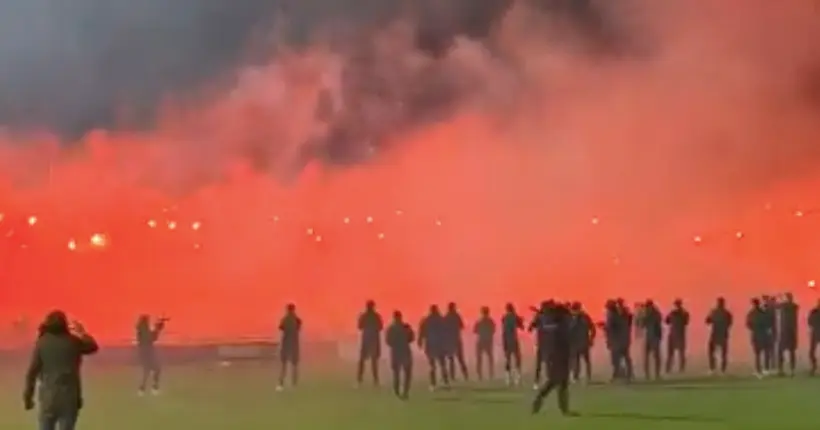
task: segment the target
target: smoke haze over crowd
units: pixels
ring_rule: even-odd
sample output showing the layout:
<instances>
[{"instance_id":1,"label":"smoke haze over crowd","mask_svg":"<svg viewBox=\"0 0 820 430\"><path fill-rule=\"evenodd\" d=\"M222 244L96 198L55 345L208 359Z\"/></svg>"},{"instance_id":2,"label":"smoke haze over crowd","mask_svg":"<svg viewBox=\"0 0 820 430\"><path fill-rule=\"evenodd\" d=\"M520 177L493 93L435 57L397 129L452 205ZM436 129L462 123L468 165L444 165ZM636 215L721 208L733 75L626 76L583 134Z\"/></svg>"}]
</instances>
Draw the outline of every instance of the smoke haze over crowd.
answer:
<instances>
[{"instance_id":1,"label":"smoke haze over crowd","mask_svg":"<svg viewBox=\"0 0 820 430\"><path fill-rule=\"evenodd\" d=\"M437 1L422 7L366 0L302 1L285 4L255 0L66 2L21 0L0 5L0 120L7 125L0 156L0 202L6 223L36 214L25 252L6 244L2 281L8 298L0 307L4 315L35 312L59 303L103 326L111 339L142 310L174 314L176 328L195 336L264 333L281 304L292 299L308 314L308 328L326 334L350 330L353 313L366 298L419 313L430 301L458 300L465 310L512 300L524 304L549 296L584 298L594 310L608 296L670 300L679 295L704 308L720 292L742 308L748 295L790 289L803 296L820 248L805 237L818 227L793 220L792 212L814 202L820 153L820 16L816 1L592 0L589 6L494 2ZM107 253L78 257L64 249L69 237L101 231L112 237ZM147 233L146 219L202 222L195 239L167 231Z\"/></svg>"}]
</instances>

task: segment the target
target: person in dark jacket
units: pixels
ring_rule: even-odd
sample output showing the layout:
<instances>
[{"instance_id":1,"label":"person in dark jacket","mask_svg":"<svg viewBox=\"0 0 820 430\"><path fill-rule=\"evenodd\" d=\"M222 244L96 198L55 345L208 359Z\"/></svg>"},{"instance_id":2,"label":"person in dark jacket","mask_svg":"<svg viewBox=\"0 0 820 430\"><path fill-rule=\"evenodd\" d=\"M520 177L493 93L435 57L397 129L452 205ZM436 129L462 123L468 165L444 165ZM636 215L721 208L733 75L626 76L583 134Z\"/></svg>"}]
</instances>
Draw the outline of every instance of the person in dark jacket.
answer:
<instances>
[{"instance_id":1,"label":"person in dark jacket","mask_svg":"<svg viewBox=\"0 0 820 430\"><path fill-rule=\"evenodd\" d=\"M98 345L79 322L74 322L70 328L65 312L54 311L49 313L39 328L39 333L25 378L25 387L23 395L24 406L27 411L35 407L34 395L37 390L39 407L39 421L41 430L74 430L83 404L81 376L81 367L84 356L98 352Z\"/></svg>"},{"instance_id":2,"label":"person in dark jacket","mask_svg":"<svg viewBox=\"0 0 820 430\"><path fill-rule=\"evenodd\" d=\"M447 335L446 324L442 315L437 305L432 305L428 315L423 318L419 326L417 344L424 352L428 361L429 367L429 371L430 391L438 389L437 370L441 373L444 388L449 388L450 384L449 375L446 366L447 342Z\"/></svg>"},{"instance_id":3,"label":"person in dark jacket","mask_svg":"<svg viewBox=\"0 0 820 430\"><path fill-rule=\"evenodd\" d=\"M631 347L633 336L634 315L626 304L623 298L616 299L617 314L621 322L621 331L619 335L623 337L620 341L620 357L621 357L625 381L630 382L634 376L634 369L631 351Z\"/></svg>"},{"instance_id":4,"label":"person in dark jacket","mask_svg":"<svg viewBox=\"0 0 820 430\"><path fill-rule=\"evenodd\" d=\"M654 378L656 380L660 379L661 367L661 355L660 353L663 336L663 316L660 310L652 300L647 300L642 309L638 324L644 333L644 373L647 380Z\"/></svg>"},{"instance_id":5,"label":"person in dark jacket","mask_svg":"<svg viewBox=\"0 0 820 430\"><path fill-rule=\"evenodd\" d=\"M688 325L690 321L690 317L689 313L683 306L682 300L678 299L674 301L673 309L666 317L665 322L669 327L669 331L667 339L666 373L672 373L674 360L676 355L678 359L678 370L682 373L685 371L687 358L686 351Z\"/></svg>"},{"instance_id":6,"label":"person in dark jacket","mask_svg":"<svg viewBox=\"0 0 820 430\"><path fill-rule=\"evenodd\" d=\"M549 324L545 323L556 303L552 300L542 301L539 308L531 308L535 313L528 327L529 332L534 333L535 337L536 350L535 355L535 368L533 389L538 390L541 386L541 375L549 373L549 349L552 344L551 338L553 331L548 329Z\"/></svg>"},{"instance_id":7,"label":"person in dark jacket","mask_svg":"<svg viewBox=\"0 0 820 430\"><path fill-rule=\"evenodd\" d=\"M725 299L721 297L717 299L716 307L711 311L706 320L706 324L710 326L710 332L708 344L709 372L714 373L718 367L716 357L719 350L720 358L720 373L725 374L728 364L728 353L730 332L733 324L733 314L727 309Z\"/></svg>"},{"instance_id":8,"label":"person in dark jacket","mask_svg":"<svg viewBox=\"0 0 820 430\"><path fill-rule=\"evenodd\" d=\"M298 381L300 357L301 333L303 324L301 319L296 312L296 306L293 304L288 304L278 327L281 334L280 341L280 367L279 382L277 387L277 391L283 391L285 384L285 380L289 369L293 388L297 385Z\"/></svg>"},{"instance_id":9,"label":"person in dark jacket","mask_svg":"<svg viewBox=\"0 0 820 430\"><path fill-rule=\"evenodd\" d=\"M578 381L580 377L582 364L585 368L586 382L591 380L592 371L591 358L591 350L595 340L596 332L595 324L580 302L574 302L572 305L572 357L573 379Z\"/></svg>"},{"instance_id":10,"label":"person in dark jacket","mask_svg":"<svg viewBox=\"0 0 820 430\"><path fill-rule=\"evenodd\" d=\"M144 395L149 379L152 381L152 394L159 395L160 385L161 368L156 349L156 344L167 322L167 318L160 318L152 327L149 315L143 315L138 318L136 326L136 338L138 358L142 372L141 381L138 391L138 395Z\"/></svg>"},{"instance_id":11,"label":"person in dark jacket","mask_svg":"<svg viewBox=\"0 0 820 430\"><path fill-rule=\"evenodd\" d=\"M457 305L453 302L449 302L447 312L444 316L446 343L446 350L447 370L451 381L456 381L456 364L458 364L459 369L464 380L468 380L468 370L465 357L463 345L462 333L465 327L463 319L457 309Z\"/></svg>"},{"instance_id":12,"label":"person in dark jacket","mask_svg":"<svg viewBox=\"0 0 820 430\"><path fill-rule=\"evenodd\" d=\"M547 338L550 343L547 349L547 359L549 363L546 383L538 388L538 392L532 404L532 413L537 413L542 409L544 399L553 391L557 389L559 409L564 416L576 416L569 408L569 386L571 370L572 340L572 318L571 311L563 304L557 304L548 308L548 311L538 320L541 325L538 330L548 331L551 335Z\"/></svg>"},{"instance_id":13,"label":"person in dark jacket","mask_svg":"<svg viewBox=\"0 0 820 430\"><path fill-rule=\"evenodd\" d=\"M383 320L380 314L377 312L375 302L371 300L366 303L365 310L359 317L357 327L361 334L360 352L357 369L357 385L361 385L364 378L366 364L369 362L374 385L379 385L379 363L381 356L381 333L383 329Z\"/></svg>"},{"instance_id":14,"label":"person in dark jacket","mask_svg":"<svg viewBox=\"0 0 820 430\"><path fill-rule=\"evenodd\" d=\"M400 311L395 311L393 315L393 322L388 328L386 334L386 342L390 352L390 361L392 372L394 393L399 399L406 400L409 398L409 392L412 380L412 368L413 360L411 348L415 340L415 334L410 325L404 322Z\"/></svg>"},{"instance_id":15,"label":"person in dark jacket","mask_svg":"<svg viewBox=\"0 0 820 430\"><path fill-rule=\"evenodd\" d=\"M605 335L606 347L609 352L612 371L611 381L616 381L624 377L623 354L623 338L622 331L630 328L623 328L623 322L618 312L617 303L613 300L607 300L605 307L605 319L600 324Z\"/></svg>"},{"instance_id":16,"label":"person in dark jacket","mask_svg":"<svg viewBox=\"0 0 820 430\"><path fill-rule=\"evenodd\" d=\"M796 368L796 352L798 345L799 305L795 302L792 293L787 293L783 302L778 306L780 326L778 341L778 355L777 360L778 366L778 374L782 376L785 372L786 358L788 358L789 364L789 375L794 377Z\"/></svg>"},{"instance_id":17,"label":"person in dark jacket","mask_svg":"<svg viewBox=\"0 0 820 430\"><path fill-rule=\"evenodd\" d=\"M817 348L820 343L820 300L818 300L816 305L810 312L807 319L807 323L809 328L809 352L810 372L811 376L816 374L818 365L817 358Z\"/></svg>"},{"instance_id":18,"label":"person in dark jacket","mask_svg":"<svg viewBox=\"0 0 820 430\"><path fill-rule=\"evenodd\" d=\"M779 324L778 320L779 312L779 304L775 296L763 295L761 305L767 319L765 319L768 333L765 343L765 348L763 354L763 375L768 375L774 372L774 369L779 366L777 362L778 357L777 350L779 335Z\"/></svg>"},{"instance_id":19,"label":"person in dark jacket","mask_svg":"<svg viewBox=\"0 0 820 430\"><path fill-rule=\"evenodd\" d=\"M501 330L501 340L505 363L504 366L507 385L519 385L521 378L521 350L518 332L524 329L524 322L522 317L518 315L513 304L508 302L505 307L505 313L500 322Z\"/></svg>"},{"instance_id":20,"label":"person in dark jacket","mask_svg":"<svg viewBox=\"0 0 820 430\"><path fill-rule=\"evenodd\" d=\"M746 326L750 333L751 337L751 344L754 356L754 362L755 376L761 379L764 375L764 364L771 333L771 329L767 312L762 305L760 299L754 298L752 301L752 306L746 317Z\"/></svg>"}]
</instances>

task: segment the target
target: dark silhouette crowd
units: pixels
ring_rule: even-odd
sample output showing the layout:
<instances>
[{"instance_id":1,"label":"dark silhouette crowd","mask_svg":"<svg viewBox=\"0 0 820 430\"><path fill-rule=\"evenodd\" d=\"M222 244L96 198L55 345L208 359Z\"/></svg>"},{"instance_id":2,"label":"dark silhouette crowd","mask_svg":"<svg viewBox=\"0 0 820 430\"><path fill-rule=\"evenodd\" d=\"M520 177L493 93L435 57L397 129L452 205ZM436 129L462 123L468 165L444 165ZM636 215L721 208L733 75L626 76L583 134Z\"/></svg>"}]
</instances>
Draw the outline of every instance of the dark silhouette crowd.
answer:
<instances>
[{"instance_id":1,"label":"dark silhouette crowd","mask_svg":"<svg viewBox=\"0 0 820 430\"><path fill-rule=\"evenodd\" d=\"M645 379L662 379L665 374L686 373L688 354L688 334L693 321L682 300L675 300L670 311L664 313L654 301L648 300L629 307L622 298L606 301L604 318L596 323L580 302L561 303L548 299L533 309L528 325L512 304L507 304L500 318L493 317L489 307L481 307L477 321L473 322L475 369L477 379L495 378L495 346L500 342L505 378L508 386L522 383L522 358L520 334L530 331L535 341L534 388L539 388L543 377L551 376L556 354L568 357L567 373L570 381L589 381L593 377L591 353L599 335L608 353L612 381L631 382L635 377L634 353L639 352ZM407 398L412 377L414 344L420 349L426 359L430 389L447 388L459 378L468 380L470 376L465 355L464 332L467 326L456 304L450 302L443 312L437 305L432 305L415 330L404 319L400 311L394 312L392 323L386 327L375 303L370 300L357 321L361 337L356 383L362 384L368 366L374 382L378 385L383 331L397 396ZM809 331L808 355L811 375L817 371L817 347L820 342L820 300L801 325L798 305L790 293L779 299L768 295L753 299L740 329L748 332L753 355L754 375L761 378L767 375L795 375L799 328L804 324ZM723 298L719 298L703 320L708 328L707 352L710 374L726 373L730 364L730 340L737 329L736 319ZM287 365L298 368L293 351L298 351L298 332L301 325L294 305L290 305L281 326L283 373ZM566 345L555 339L565 334L556 332L553 320L566 313ZM287 323L295 318L299 324Z\"/></svg>"},{"instance_id":2,"label":"dark silhouette crowd","mask_svg":"<svg viewBox=\"0 0 820 430\"><path fill-rule=\"evenodd\" d=\"M512 304L505 305L504 314L495 319L488 306L481 307L478 319L471 325L474 336L475 375L478 380L495 379L495 345L501 345L505 378L507 385L520 385L522 381L522 333L530 332L535 341L534 387L537 391L531 410L538 412L547 396L556 390L560 411L566 415L573 415L569 408L569 386L574 381L590 381L593 374L591 352L600 334L610 360L612 382L632 382L635 377L633 352L641 352L645 379L656 380L667 374L686 372L688 333L693 321L682 300L675 300L670 311L664 313L655 302L649 299L630 308L622 298L606 301L603 320L595 322L580 302L543 301L539 307L532 307L528 325ZM450 302L444 311L432 304L416 328L406 322L401 311L395 311L387 327L374 301L368 301L356 324L361 335L356 381L362 385L368 367L375 385L379 384L379 371L383 344L387 347L394 394L403 401L409 398L413 376L415 348L419 348L426 360L430 390L447 389L460 378L470 380L463 337L467 326L456 304ZM41 324L25 379L23 398L25 409L33 409L38 394L40 428L73 430L83 403L80 372L83 356L96 353L99 346L78 321L70 324L63 311L53 311ZM811 376L817 372L817 348L820 343L820 300L801 323L800 308L790 293L779 298L768 296L753 298L741 329L748 333L756 377L770 375L795 376L800 326L809 330L808 356ZM736 330L735 318L723 298L719 298L702 321L708 326L707 352L710 373L726 373L730 363L730 340ZM143 394L150 382L152 394L159 394L161 368L155 347L168 319L159 317L152 325L149 315L139 317L136 327L136 347L142 374L139 393ZM298 383L302 322L294 304L288 304L280 323L279 355L281 366L277 390L283 390L288 376L293 387Z\"/></svg>"}]
</instances>

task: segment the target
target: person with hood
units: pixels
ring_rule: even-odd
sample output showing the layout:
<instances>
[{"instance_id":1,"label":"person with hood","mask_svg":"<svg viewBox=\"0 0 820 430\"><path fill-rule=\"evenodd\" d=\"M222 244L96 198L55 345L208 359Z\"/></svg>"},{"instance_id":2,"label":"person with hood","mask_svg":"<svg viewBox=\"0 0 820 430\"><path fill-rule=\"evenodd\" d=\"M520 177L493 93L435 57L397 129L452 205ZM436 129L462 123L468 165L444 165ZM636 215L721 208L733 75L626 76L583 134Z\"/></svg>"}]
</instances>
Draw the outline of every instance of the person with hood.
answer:
<instances>
[{"instance_id":1,"label":"person with hood","mask_svg":"<svg viewBox=\"0 0 820 430\"><path fill-rule=\"evenodd\" d=\"M58 309L48 314L39 328L39 335L35 343L30 363L26 372L23 398L25 410L32 410L35 406L35 390L38 394L40 430L73 430L76 426L80 411L83 406L81 375L81 367L84 356L96 353L99 348L97 342L86 331L82 324L75 321L70 327L66 314Z\"/></svg>"}]
</instances>

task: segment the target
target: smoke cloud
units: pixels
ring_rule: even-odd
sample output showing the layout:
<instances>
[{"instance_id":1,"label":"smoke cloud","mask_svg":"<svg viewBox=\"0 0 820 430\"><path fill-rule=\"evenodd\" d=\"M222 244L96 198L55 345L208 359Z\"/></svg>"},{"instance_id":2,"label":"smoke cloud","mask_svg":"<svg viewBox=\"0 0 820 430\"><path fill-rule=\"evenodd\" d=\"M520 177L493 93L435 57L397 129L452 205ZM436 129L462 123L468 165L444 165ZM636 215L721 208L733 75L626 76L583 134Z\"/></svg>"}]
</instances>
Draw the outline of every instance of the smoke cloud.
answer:
<instances>
[{"instance_id":1,"label":"smoke cloud","mask_svg":"<svg viewBox=\"0 0 820 430\"><path fill-rule=\"evenodd\" d=\"M798 201L820 160L820 24L816 2L650 0L507 2L503 1L393 2L358 0L280 3L263 1L85 2L28 1L5 2L0 11L0 86L7 90L0 105L0 116L9 126L1 159L9 199L21 207L63 207L66 219L103 218L110 223L169 206L202 219L210 244L195 256L153 262L150 272L124 255L114 280L132 300L119 311L151 306L151 295L178 282L193 285L178 295L201 294L200 306L220 316L222 325L236 331L254 324L221 308L226 299L263 315L270 303L295 300L323 318L318 325L328 332L365 298L420 308L430 301L457 299L470 306L507 300L535 301L548 294L597 301L612 295L668 299L681 294L704 307L720 284L728 296L740 297L763 284L794 283L807 275L806 244L795 247L795 236L777 236L768 224L749 221L763 200ZM745 222L757 227L759 240L740 254L723 243L698 253L691 236L733 230ZM342 218L362 219L373 215L389 240L377 241L366 225L343 230ZM206 330L181 299L167 298L164 309L189 316L189 331ZM274 237L273 213L291 221L294 234ZM322 251L301 235L305 226L326 231ZM56 288L57 276L38 280L44 290ZM72 149L59 142L80 135ZM767 256L777 250L790 258Z\"/></svg>"}]
</instances>

